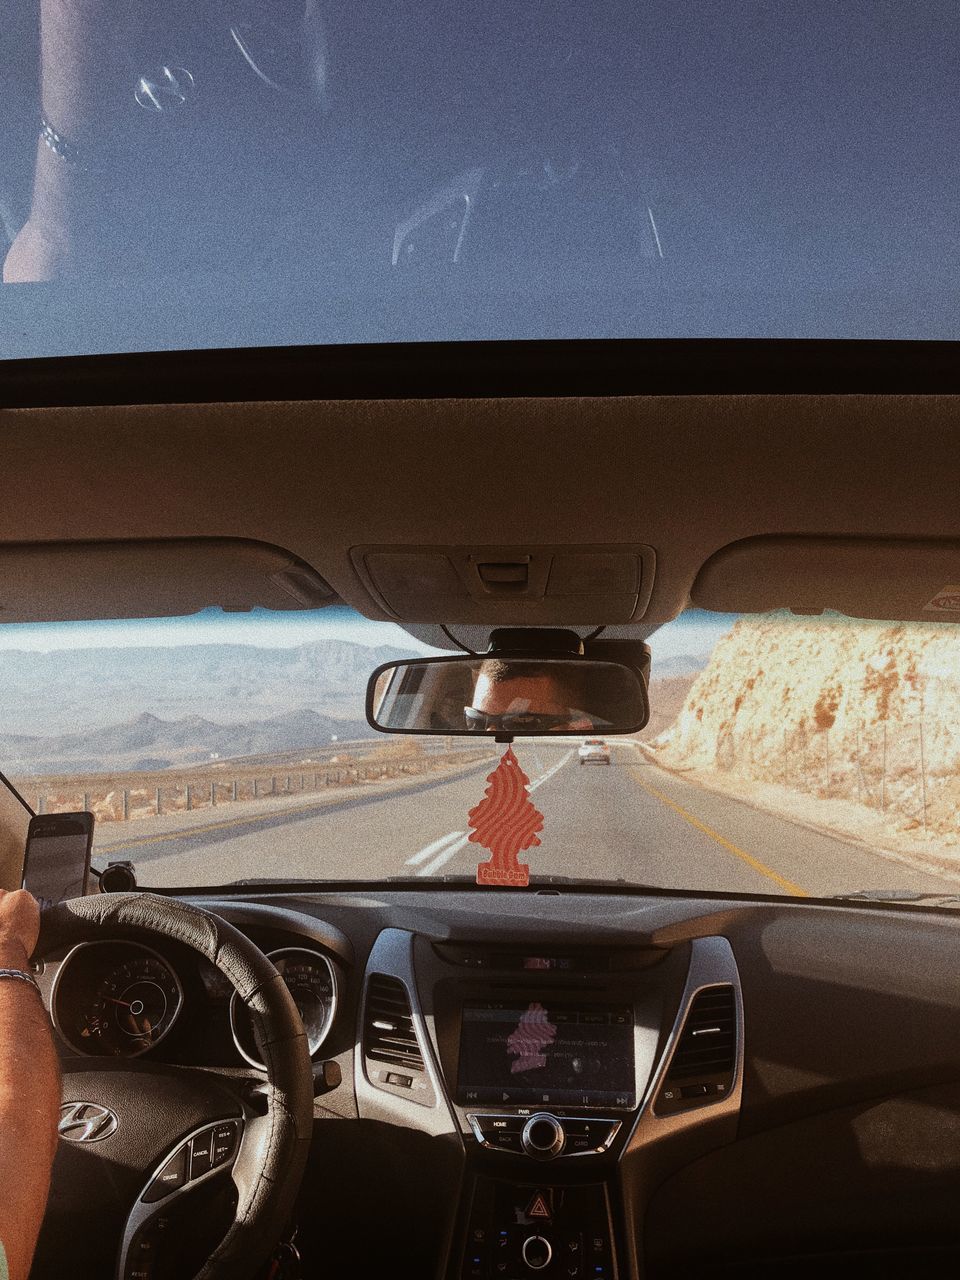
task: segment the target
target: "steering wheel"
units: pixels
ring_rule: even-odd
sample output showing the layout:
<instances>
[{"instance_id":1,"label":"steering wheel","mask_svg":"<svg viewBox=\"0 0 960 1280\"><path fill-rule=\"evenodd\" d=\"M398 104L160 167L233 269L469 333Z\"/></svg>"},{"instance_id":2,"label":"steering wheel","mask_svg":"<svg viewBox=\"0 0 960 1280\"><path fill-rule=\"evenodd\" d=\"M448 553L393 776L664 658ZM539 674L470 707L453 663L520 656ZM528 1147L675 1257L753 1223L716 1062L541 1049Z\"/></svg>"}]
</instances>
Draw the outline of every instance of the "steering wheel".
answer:
<instances>
[{"instance_id":1,"label":"steering wheel","mask_svg":"<svg viewBox=\"0 0 960 1280\"><path fill-rule=\"evenodd\" d=\"M154 1264L186 1239L201 1240L199 1261L189 1265L197 1280L251 1280L281 1238L291 1216L307 1158L313 1117L313 1079L307 1039L298 1011L282 978L261 951L232 925L197 907L146 892L85 897L65 902L43 912L36 958L82 943L115 938L175 940L194 949L227 977L248 1010L267 1079L256 1106L221 1076L201 1069L145 1064L138 1059L74 1059L64 1065L61 1136L66 1122L79 1127L58 1147L46 1217L32 1275L38 1280L55 1275L116 1275L121 1280L156 1275ZM215 1219L214 1201L228 1226L221 1239L202 1245L203 1228Z\"/></svg>"}]
</instances>

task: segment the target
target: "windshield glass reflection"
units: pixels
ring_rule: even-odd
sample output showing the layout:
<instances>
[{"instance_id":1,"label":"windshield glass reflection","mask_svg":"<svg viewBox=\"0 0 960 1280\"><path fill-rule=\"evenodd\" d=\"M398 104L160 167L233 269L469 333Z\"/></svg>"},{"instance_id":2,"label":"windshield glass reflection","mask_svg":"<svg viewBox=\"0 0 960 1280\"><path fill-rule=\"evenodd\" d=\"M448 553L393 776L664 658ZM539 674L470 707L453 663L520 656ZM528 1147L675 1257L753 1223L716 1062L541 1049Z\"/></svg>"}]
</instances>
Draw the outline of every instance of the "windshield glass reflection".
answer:
<instances>
[{"instance_id":1,"label":"windshield glass reflection","mask_svg":"<svg viewBox=\"0 0 960 1280\"><path fill-rule=\"evenodd\" d=\"M956 337L956 231L951 177L958 129L954 65L960 18L955 4L776 2L757 7L734 0L492 3L459 9L416 0L334 7L316 0L161 7L147 14L111 3L10 0L0 37L0 255L5 258L1 305L0 356L201 346L477 338L713 336ZM50 290L41 307L24 296L23 284Z\"/></svg>"}]
</instances>

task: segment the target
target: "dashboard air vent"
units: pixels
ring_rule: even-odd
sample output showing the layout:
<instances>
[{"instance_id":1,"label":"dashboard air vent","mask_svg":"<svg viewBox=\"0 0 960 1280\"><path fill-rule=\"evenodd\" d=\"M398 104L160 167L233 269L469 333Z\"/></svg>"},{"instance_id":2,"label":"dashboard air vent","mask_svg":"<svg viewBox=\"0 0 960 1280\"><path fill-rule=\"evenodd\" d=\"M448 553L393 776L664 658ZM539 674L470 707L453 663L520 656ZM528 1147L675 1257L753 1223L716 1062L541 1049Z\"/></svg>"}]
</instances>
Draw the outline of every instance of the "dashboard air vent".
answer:
<instances>
[{"instance_id":1,"label":"dashboard air vent","mask_svg":"<svg viewBox=\"0 0 960 1280\"><path fill-rule=\"evenodd\" d=\"M365 1074L370 1083L380 1090L428 1107L435 1106L436 1097L417 1035L407 987L398 978L380 973L373 973L368 976L362 1026L362 1043Z\"/></svg>"},{"instance_id":2,"label":"dashboard air vent","mask_svg":"<svg viewBox=\"0 0 960 1280\"><path fill-rule=\"evenodd\" d=\"M368 1059L415 1071L424 1071L424 1061L415 1033L409 1000L405 987L398 979L379 974L372 974L368 984L364 1029L364 1054Z\"/></svg>"},{"instance_id":3,"label":"dashboard air vent","mask_svg":"<svg viewBox=\"0 0 960 1280\"><path fill-rule=\"evenodd\" d=\"M692 1003L679 1041L669 1068L667 1078L673 1081L733 1071L736 1052L736 1009L733 986L726 985L709 988L700 992Z\"/></svg>"},{"instance_id":4,"label":"dashboard air vent","mask_svg":"<svg viewBox=\"0 0 960 1280\"><path fill-rule=\"evenodd\" d=\"M733 985L723 984L702 989L695 997L690 1006L679 1038L657 1099L655 1109L658 1114L668 1114L707 1103L719 1101L728 1095L733 1084L737 1059L737 1007Z\"/></svg>"}]
</instances>

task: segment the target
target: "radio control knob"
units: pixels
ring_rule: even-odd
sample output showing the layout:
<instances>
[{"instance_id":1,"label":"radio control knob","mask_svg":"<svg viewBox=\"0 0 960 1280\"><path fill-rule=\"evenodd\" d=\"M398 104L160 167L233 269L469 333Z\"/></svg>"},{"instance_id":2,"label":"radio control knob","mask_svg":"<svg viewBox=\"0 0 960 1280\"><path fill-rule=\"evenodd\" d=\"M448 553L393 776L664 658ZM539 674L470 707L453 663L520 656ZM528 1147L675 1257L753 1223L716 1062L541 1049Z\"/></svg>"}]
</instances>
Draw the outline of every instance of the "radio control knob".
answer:
<instances>
[{"instance_id":1,"label":"radio control knob","mask_svg":"<svg viewBox=\"0 0 960 1280\"><path fill-rule=\"evenodd\" d=\"M530 1117L523 1129L521 1139L524 1151L533 1158L544 1160L553 1159L562 1152L565 1142L565 1134L559 1119L548 1113L538 1113Z\"/></svg>"},{"instance_id":2,"label":"radio control knob","mask_svg":"<svg viewBox=\"0 0 960 1280\"><path fill-rule=\"evenodd\" d=\"M542 1236L530 1236L524 1242L521 1249L521 1255L524 1262L531 1271L540 1271L548 1267L553 1257L553 1251L549 1241Z\"/></svg>"}]
</instances>

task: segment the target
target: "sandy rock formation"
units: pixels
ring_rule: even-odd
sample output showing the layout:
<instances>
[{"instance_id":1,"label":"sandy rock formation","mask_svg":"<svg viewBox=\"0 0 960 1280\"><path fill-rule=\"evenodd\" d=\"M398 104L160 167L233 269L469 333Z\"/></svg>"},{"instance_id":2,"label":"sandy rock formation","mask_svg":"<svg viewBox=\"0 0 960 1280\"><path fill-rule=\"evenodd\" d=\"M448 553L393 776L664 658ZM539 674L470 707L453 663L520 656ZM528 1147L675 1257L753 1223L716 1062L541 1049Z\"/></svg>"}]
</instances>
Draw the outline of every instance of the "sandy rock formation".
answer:
<instances>
[{"instance_id":1,"label":"sandy rock formation","mask_svg":"<svg viewBox=\"0 0 960 1280\"><path fill-rule=\"evenodd\" d=\"M673 724L650 743L659 759L669 767L728 775L731 781L756 782L822 798L849 801L886 815L895 829L958 832L960 819L960 628L952 624L869 623L834 617L807 619L781 615L742 618L716 646L707 666L693 684Z\"/></svg>"}]
</instances>

